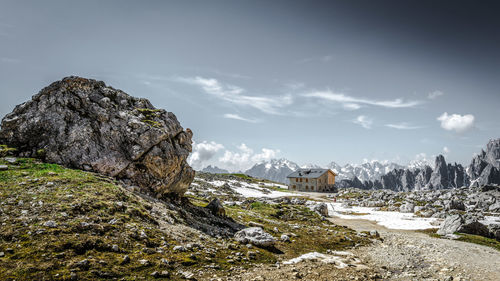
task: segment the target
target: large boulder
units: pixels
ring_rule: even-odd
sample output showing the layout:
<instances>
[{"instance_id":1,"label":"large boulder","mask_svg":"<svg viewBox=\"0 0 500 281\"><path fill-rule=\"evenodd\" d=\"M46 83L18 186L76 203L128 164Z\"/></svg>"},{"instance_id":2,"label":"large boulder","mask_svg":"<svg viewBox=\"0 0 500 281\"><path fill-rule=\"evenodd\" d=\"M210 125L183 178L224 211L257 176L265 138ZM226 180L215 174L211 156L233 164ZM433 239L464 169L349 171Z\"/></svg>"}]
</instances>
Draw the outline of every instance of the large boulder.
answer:
<instances>
[{"instance_id":1,"label":"large boulder","mask_svg":"<svg viewBox=\"0 0 500 281\"><path fill-rule=\"evenodd\" d=\"M486 237L490 236L490 230L483 224L476 219L478 218L470 217L464 217L459 214L454 214L456 215L447 216L443 223L441 225L436 234L443 235L448 235L453 234L456 232L471 234L484 236Z\"/></svg>"},{"instance_id":2,"label":"large boulder","mask_svg":"<svg viewBox=\"0 0 500 281\"><path fill-rule=\"evenodd\" d=\"M212 214L218 216L224 216L226 215L225 210L223 206L220 202L218 198L214 198L205 208L209 209Z\"/></svg>"},{"instance_id":3,"label":"large boulder","mask_svg":"<svg viewBox=\"0 0 500 281\"><path fill-rule=\"evenodd\" d=\"M249 243L261 247L269 247L274 245L276 241L274 237L259 227L250 227L241 230L235 233L234 238L237 241L244 244L248 244Z\"/></svg>"},{"instance_id":4,"label":"large boulder","mask_svg":"<svg viewBox=\"0 0 500 281\"><path fill-rule=\"evenodd\" d=\"M157 109L146 99L132 97L122 91L106 86L104 82L77 77L67 77L50 85L42 90L29 101L15 107L14 111L3 118L0 134L0 142L16 148L20 156L28 157L39 157L48 162L60 164L68 167L91 171L118 178L131 185L138 185L142 190L161 198L169 194L182 195L187 189L194 177L194 172L185 160L191 151L191 141L192 133L190 129L183 130L175 115L162 109Z\"/></svg>"},{"instance_id":5,"label":"large boulder","mask_svg":"<svg viewBox=\"0 0 500 281\"><path fill-rule=\"evenodd\" d=\"M400 212L403 213L413 213L415 208L415 205L413 203L407 202L406 203L400 206Z\"/></svg>"},{"instance_id":6,"label":"large boulder","mask_svg":"<svg viewBox=\"0 0 500 281\"><path fill-rule=\"evenodd\" d=\"M328 207L326 203L322 203L315 205L312 209L320 215L324 217L329 217L328 208Z\"/></svg>"}]
</instances>

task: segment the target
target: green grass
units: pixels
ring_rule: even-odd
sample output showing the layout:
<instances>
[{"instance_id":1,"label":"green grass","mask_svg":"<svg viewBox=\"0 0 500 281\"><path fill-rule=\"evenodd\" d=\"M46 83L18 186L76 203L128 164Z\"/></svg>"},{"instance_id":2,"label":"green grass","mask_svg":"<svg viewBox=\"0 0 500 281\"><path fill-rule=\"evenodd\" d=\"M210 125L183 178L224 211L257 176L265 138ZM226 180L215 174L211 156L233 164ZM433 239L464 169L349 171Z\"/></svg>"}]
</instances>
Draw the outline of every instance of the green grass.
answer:
<instances>
[{"instance_id":1,"label":"green grass","mask_svg":"<svg viewBox=\"0 0 500 281\"><path fill-rule=\"evenodd\" d=\"M477 244L487 246L495 249L499 251L500 251L500 241L498 241L494 239L476 235L461 233L454 233L459 236L458 241L460 241ZM424 233L432 237L437 238L443 238L435 232L439 229L435 228L434 228L432 229L418 230L418 232Z\"/></svg>"},{"instance_id":2,"label":"green grass","mask_svg":"<svg viewBox=\"0 0 500 281\"><path fill-rule=\"evenodd\" d=\"M487 246L495 249L499 251L500 251L500 241L493 239L481 236L468 234L459 233L455 233L461 237L456 240L477 244Z\"/></svg>"},{"instance_id":3,"label":"green grass","mask_svg":"<svg viewBox=\"0 0 500 281\"><path fill-rule=\"evenodd\" d=\"M351 248L356 245L369 243L368 239L358 237L355 231L323 221L317 214L300 205L270 204L249 201L239 206L226 207L226 215L247 226L252 221L263 225L264 229L279 240L281 233L293 234L291 243L278 241L276 247L281 255L270 249L250 248L236 243L231 239L209 239L202 242L206 249L215 249L213 254L203 250L187 252L173 252L173 246L185 244L185 240L167 229L161 230L158 224L159 215L155 216L150 202L118 185L114 179L87 172L65 168L55 164L43 163L35 159L19 158L13 166L0 158L0 164L8 165L9 169L0 173L0 250L6 253L0 260L0 280L68 280L71 272L75 271L80 280L108 279L102 273L121 280L150 279L151 272L167 270L172 273L170 280L180 280L175 273L181 271L196 271L212 264L218 265L220 269L216 271L219 276L231 274L229 268L233 266L251 267L261 263L274 263L278 260L288 259L312 251L324 252L328 249L338 250ZM257 252L254 260L237 260L232 264L227 263L228 257L239 251L246 257L249 251ZM190 201L196 205L205 207L209 199L191 196ZM83 259L89 259L91 266L90 270L79 268L76 264ZM150 267L139 265L139 259L148 259L151 263ZM163 252L144 253L143 248L155 249L159 247ZM121 264L124 255L130 255L130 264ZM167 215L177 220L179 215L167 209ZM49 219L58 225L53 228L44 226ZM118 244L120 252L111 251L112 244ZM160 262L162 257L172 262L167 265ZM147 238L139 238L142 231L146 233ZM114 224L109 223L113 219L118 221ZM12 253L6 250L12 248Z\"/></svg>"}]
</instances>

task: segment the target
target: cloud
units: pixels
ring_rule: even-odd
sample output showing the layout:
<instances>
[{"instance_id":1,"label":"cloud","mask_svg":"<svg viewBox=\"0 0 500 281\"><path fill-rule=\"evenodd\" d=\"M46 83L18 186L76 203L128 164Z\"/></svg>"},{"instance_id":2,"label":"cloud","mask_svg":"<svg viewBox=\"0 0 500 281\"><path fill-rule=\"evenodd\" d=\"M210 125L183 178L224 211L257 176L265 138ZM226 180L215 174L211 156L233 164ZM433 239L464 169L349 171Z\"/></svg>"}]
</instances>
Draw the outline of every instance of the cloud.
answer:
<instances>
[{"instance_id":1,"label":"cloud","mask_svg":"<svg viewBox=\"0 0 500 281\"><path fill-rule=\"evenodd\" d=\"M428 99L435 99L440 96L444 95L444 93L440 91L436 90L437 91L430 92L428 95Z\"/></svg>"},{"instance_id":2,"label":"cloud","mask_svg":"<svg viewBox=\"0 0 500 281\"><path fill-rule=\"evenodd\" d=\"M241 106L251 107L259 110L265 113L278 115L282 114L281 109L289 105L294 101L291 95L286 95L274 97L254 96L242 94L246 92L243 88L233 85L221 83L217 79L211 78L205 78L197 76L193 78L179 78L176 80L183 82L199 86L201 87L203 91L218 98L231 103Z\"/></svg>"},{"instance_id":3,"label":"cloud","mask_svg":"<svg viewBox=\"0 0 500 281\"><path fill-rule=\"evenodd\" d=\"M445 146L444 148L443 146L443 153L447 154L451 151L450 150L449 148Z\"/></svg>"},{"instance_id":4,"label":"cloud","mask_svg":"<svg viewBox=\"0 0 500 281\"><path fill-rule=\"evenodd\" d=\"M20 62L20 60L15 58L3 57L1 59L0 57L0 61L5 63L16 64Z\"/></svg>"},{"instance_id":5,"label":"cloud","mask_svg":"<svg viewBox=\"0 0 500 281\"><path fill-rule=\"evenodd\" d=\"M284 86L289 89L293 90L297 90L305 87L305 83L299 82L289 82L291 83L286 83Z\"/></svg>"},{"instance_id":6,"label":"cloud","mask_svg":"<svg viewBox=\"0 0 500 281\"><path fill-rule=\"evenodd\" d=\"M325 56L317 57L311 57L302 59L297 61L298 64L303 64L312 62L316 61L324 63L327 63L334 59L332 55L323 55Z\"/></svg>"},{"instance_id":7,"label":"cloud","mask_svg":"<svg viewBox=\"0 0 500 281\"><path fill-rule=\"evenodd\" d=\"M458 133L461 133L466 131L469 130L474 127L474 125L475 117L471 114L462 115L456 114L452 114L450 115L446 112L440 116L436 119L441 122L441 127L446 130L450 131L454 131Z\"/></svg>"},{"instance_id":8,"label":"cloud","mask_svg":"<svg viewBox=\"0 0 500 281\"><path fill-rule=\"evenodd\" d=\"M188 159L188 163L196 169L202 168L203 163L213 158L218 151L224 148L224 146L215 142L211 141L211 142L204 141L200 143L193 143L193 152Z\"/></svg>"},{"instance_id":9,"label":"cloud","mask_svg":"<svg viewBox=\"0 0 500 281\"><path fill-rule=\"evenodd\" d=\"M413 126L405 122L401 122L401 123L390 124L386 124L385 126L391 128L401 130L411 130L423 128L419 126Z\"/></svg>"},{"instance_id":10,"label":"cloud","mask_svg":"<svg viewBox=\"0 0 500 281\"><path fill-rule=\"evenodd\" d=\"M249 148L246 144L243 143L237 147L239 151L232 151L226 150L223 156L218 159L222 164L223 167L229 167L230 170L237 171L243 171L248 169L255 164L259 162L266 161L270 160L276 157L280 150L275 150L267 148L262 148L259 153L254 153L253 149Z\"/></svg>"},{"instance_id":11,"label":"cloud","mask_svg":"<svg viewBox=\"0 0 500 281\"><path fill-rule=\"evenodd\" d=\"M373 121L372 119L367 117L368 116L361 115L352 121L352 122L361 126L366 129L371 129L371 128Z\"/></svg>"},{"instance_id":12,"label":"cloud","mask_svg":"<svg viewBox=\"0 0 500 281\"><path fill-rule=\"evenodd\" d=\"M352 103L343 103L342 105L344 109L351 110L356 110L361 108L362 106L358 105L360 104Z\"/></svg>"},{"instance_id":13,"label":"cloud","mask_svg":"<svg viewBox=\"0 0 500 281\"><path fill-rule=\"evenodd\" d=\"M229 114L224 114L223 118L238 120L247 122L251 123L255 123L259 122L258 120L254 119L250 119L239 116L241 115L235 114L231 114L227 113Z\"/></svg>"},{"instance_id":14,"label":"cloud","mask_svg":"<svg viewBox=\"0 0 500 281\"><path fill-rule=\"evenodd\" d=\"M359 108L361 104L374 106L378 106L388 108L405 108L414 107L422 103L421 101L406 101L402 98L398 98L393 100L374 100L363 98L358 98L347 95L343 93L337 93L330 90L325 91L313 91L302 95L308 97L312 97L321 99L333 102L337 102L342 104L346 109L346 103L348 108Z\"/></svg>"}]
</instances>

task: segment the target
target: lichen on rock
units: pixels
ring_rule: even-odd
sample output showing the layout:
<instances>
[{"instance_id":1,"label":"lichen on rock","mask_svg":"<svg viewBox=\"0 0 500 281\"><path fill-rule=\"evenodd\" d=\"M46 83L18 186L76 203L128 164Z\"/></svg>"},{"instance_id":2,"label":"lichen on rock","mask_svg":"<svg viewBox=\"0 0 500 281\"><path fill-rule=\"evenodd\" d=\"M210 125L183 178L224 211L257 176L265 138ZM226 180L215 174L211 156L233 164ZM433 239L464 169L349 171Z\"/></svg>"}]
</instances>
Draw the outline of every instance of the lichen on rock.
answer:
<instances>
[{"instance_id":1,"label":"lichen on rock","mask_svg":"<svg viewBox=\"0 0 500 281\"><path fill-rule=\"evenodd\" d=\"M192 133L190 129L184 130L174 114L161 109L157 109L146 99L133 97L120 90L108 86L101 81L71 76L55 82L43 89L29 101L19 105L12 112L3 118L0 133L0 142L16 148L19 155L25 157L38 157L48 162L60 164L68 167L91 171L118 178L131 185L138 185L143 191L159 197L184 194L194 177L194 172L186 160L192 148Z\"/></svg>"}]
</instances>

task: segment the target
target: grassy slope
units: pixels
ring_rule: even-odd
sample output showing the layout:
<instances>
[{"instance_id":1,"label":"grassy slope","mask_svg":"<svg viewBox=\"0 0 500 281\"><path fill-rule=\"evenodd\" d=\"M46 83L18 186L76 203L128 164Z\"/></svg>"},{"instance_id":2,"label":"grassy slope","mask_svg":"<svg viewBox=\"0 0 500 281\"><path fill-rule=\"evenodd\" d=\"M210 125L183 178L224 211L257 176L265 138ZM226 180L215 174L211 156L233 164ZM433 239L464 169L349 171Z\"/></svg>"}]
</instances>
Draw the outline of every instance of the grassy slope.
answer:
<instances>
[{"instance_id":1,"label":"grassy slope","mask_svg":"<svg viewBox=\"0 0 500 281\"><path fill-rule=\"evenodd\" d=\"M493 239L481 236L469 234L461 233L454 233L460 237L456 240L467 242L470 243L473 243L490 247L500 251L500 241ZM432 237L437 238L442 238L441 236L436 233L438 229L427 229L418 231L427 234Z\"/></svg>"},{"instance_id":2,"label":"grassy slope","mask_svg":"<svg viewBox=\"0 0 500 281\"><path fill-rule=\"evenodd\" d=\"M171 273L169 280L180 279L178 271L199 271L199 277L231 274L226 270L233 266L249 267L256 263L273 263L277 260L290 258L311 251L323 252L327 249L343 249L359 244L369 243L367 239L356 236L354 231L322 221L318 215L301 206L257 204L253 203L226 208L227 214L239 222L247 224L251 221L261 223L266 230L278 238L284 231L295 234L292 243L278 242L275 250L252 248L234 243L231 239L218 239L212 238L204 240L202 249L183 252L173 251L174 246L183 244L173 231L160 228L151 206L150 202L123 188L110 179L91 173L64 168L58 165L41 163L33 159L18 159L17 163L9 166L8 171L0 171L0 251L6 255L0 258L0 280L66 280L73 271L82 281L114 277L125 280L149 279L153 271L167 271ZM203 206L207 205L207 199L192 197L191 202ZM124 255L130 256L130 263L122 264ZM56 222L55 227L44 226L49 221ZM256 253L255 258L247 258L249 251ZM140 265L142 259L149 260L149 265ZM78 264L84 259L88 260L88 266ZM112 245L118 245L119 251L113 250ZM272 232L275 227L279 228L279 233ZM162 262L162 258L168 259L169 264ZM211 265L214 269L203 269ZM175 218L175 214L162 214L169 215ZM234 255L241 252L239 258ZM0 164L7 164L3 159Z\"/></svg>"}]
</instances>

